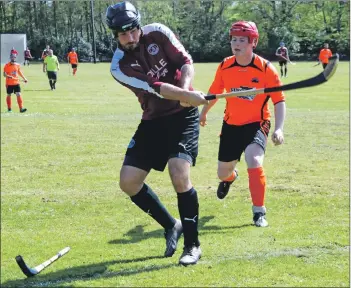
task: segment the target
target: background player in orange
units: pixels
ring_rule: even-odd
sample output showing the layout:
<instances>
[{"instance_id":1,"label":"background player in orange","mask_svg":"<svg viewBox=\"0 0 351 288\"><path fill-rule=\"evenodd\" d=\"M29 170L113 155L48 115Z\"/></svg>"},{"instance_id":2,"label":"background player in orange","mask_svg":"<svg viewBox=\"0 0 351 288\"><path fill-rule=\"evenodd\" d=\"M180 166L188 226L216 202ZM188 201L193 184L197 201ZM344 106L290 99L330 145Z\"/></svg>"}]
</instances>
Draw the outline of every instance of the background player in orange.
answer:
<instances>
[{"instance_id":1,"label":"background player in orange","mask_svg":"<svg viewBox=\"0 0 351 288\"><path fill-rule=\"evenodd\" d=\"M73 48L72 47L71 52L68 53L67 60L70 65L71 63L71 66L73 70L73 77L76 73L78 64L78 56L76 52L75 53L75 48Z\"/></svg>"},{"instance_id":2,"label":"background player in orange","mask_svg":"<svg viewBox=\"0 0 351 288\"><path fill-rule=\"evenodd\" d=\"M259 227L266 227L268 223L265 217L266 211L264 204L266 185L266 177L262 166L270 127L270 112L268 106L268 102L271 98L275 106L275 126L272 138L275 145L280 145L284 142L283 128L286 110L284 95L282 92L227 98L225 113L220 139L218 158L218 176L221 181L218 187L217 194L218 198L223 199L229 191L229 187L237 177L235 167L244 151L249 181L249 189L251 194L253 217L254 224ZM253 49L257 46L259 35L255 22L240 21L233 24L230 30L231 48L234 55L224 59L218 68L213 82L209 90L209 94L220 94L225 92L245 90L253 88L260 88L277 86L281 85L278 73L272 64L265 59L253 53ZM200 125L205 127L208 112L217 100L213 100L207 105L203 107L200 117Z\"/></svg>"},{"instance_id":3,"label":"background player in orange","mask_svg":"<svg viewBox=\"0 0 351 288\"><path fill-rule=\"evenodd\" d=\"M322 49L321 50L319 54L319 62L318 64L322 63L323 69L325 69L329 61L329 59L332 55L332 53L329 47L328 43L324 43L324 48Z\"/></svg>"},{"instance_id":4,"label":"background player in orange","mask_svg":"<svg viewBox=\"0 0 351 288\"><path fill-rule=\"evenodd\" d=\"M276 53L275 55L279 57L279 61L281 76L282 78L283 76L287 77L288 67L287 69L287 64L288 60L290 62L287 46L286 48L284 42L280 42L280 47L277 48ZM284 67L284 75L283 72L283 65Z\"/></svg>"},{"instance_id":5,"label":"background player in orange","mask_svg":"<svg viewBox=\"0 0 351 288\"><path fill-rule=\"evenodd\" d=\"M11 93L15 93L17 97L17 102L21 113L27 112L27 108L23 108L23 101L21 95L21 91L19 79L18 77L20 76L23 78L24 82L27 82L27 80L20 70L20 64L16 63L16 60L17 54L11 54L10 56L10 60L11 61L4 65L3 76L6 77L6 83L7 95L6 100L7 104L8 112L12 112Z\"/></svg>"}]
</instances>

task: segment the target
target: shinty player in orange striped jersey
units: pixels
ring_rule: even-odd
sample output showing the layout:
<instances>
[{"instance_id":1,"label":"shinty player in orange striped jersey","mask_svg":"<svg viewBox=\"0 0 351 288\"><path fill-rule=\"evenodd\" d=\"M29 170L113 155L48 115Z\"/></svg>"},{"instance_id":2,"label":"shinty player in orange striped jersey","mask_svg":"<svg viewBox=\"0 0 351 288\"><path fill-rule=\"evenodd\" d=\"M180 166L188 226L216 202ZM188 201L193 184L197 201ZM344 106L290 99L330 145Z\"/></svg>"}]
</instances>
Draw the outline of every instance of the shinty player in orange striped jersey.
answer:
<instances>
[{"instance_id":1,"label":"shinty player in orange striped jersey","mask_svg":"<svg viewBox=\"0 0 351 288\"><path fill-rule=\"evenodd\" d=\"M332 53L330 49L329 50L329 45L328 43L324 43L324 48L322 49L321 50L319 54L319 59L318 57L319 62L318 64L322 63L323 69L325 69L329 61L329 59L332 55Z\"/></svg>"},{"instance_id":2,"label":"shinty player in orange striped jersey","mask_svg":"<svg viewBox=\"0 0 351 288\"><path fill-rule=\"evenodd\" d=\"M254 224L258 227L268 227L264 202L266 187L266 178L263 168L263 163L268 134L270 129L270 112L268 106L269 99L273 100L275 113L275 126L272 138L274 145L281 145L284 141L283 128L286 111L284 94L280 92L239 97L226 98L226 105L220 140L218 159L218 176L221 181L217 191L217 197L222 200L229 191L230 185L234 182L238 175L235 168L243 152L245 153L251 198ZM259 35L255 22L239 21L232 25L230 31L231 48L234 55L224 59L218 67L214 80L209 90L209 94L220 94L224 92L244 90L254 88L260 88L278 86L282 84L277 71L269 61L253 53L253 49L257 46ZM200 117L200 126L206 126L208 112L215 104L217 100L212 100L209 104L203 107Z\"/></svg>"},{"instance_id":3,"label":"shinty player in orange striped jersey","mask_svg":"<svg viewBox=\"0 0 351 288\"><path fill-rule=\"evenodd\" d=\"M75 48L72 48L70 52L68 53L67 58L68 63L72 65L71 66L73 70L73 75L74 77L77 71L78 61L78 56L76 52Z\"/></svg>"},{"instance_id":4,"label":"shinty player in orange striped jersey","mask_svg":"<svg viewBox=\"0 0 351 288\"><path fill-rule=\"evenodd\" d=\"M3 76L6 77L6 87L7 95L6 100L8 111L8 112L12 112L12 106L11 95L12 93L16 94L17 102L21 114L27 111L27 109L23 107L23 100L21 95L21 91L19 77L20 76L22 77L25 83L27 83L27 80L23 74L22 74L19 63L16 63L16 60L17 54L11 54L10 57L10 62L6 63L4 67L3 72Z\"/></svg>"}]
</instances>

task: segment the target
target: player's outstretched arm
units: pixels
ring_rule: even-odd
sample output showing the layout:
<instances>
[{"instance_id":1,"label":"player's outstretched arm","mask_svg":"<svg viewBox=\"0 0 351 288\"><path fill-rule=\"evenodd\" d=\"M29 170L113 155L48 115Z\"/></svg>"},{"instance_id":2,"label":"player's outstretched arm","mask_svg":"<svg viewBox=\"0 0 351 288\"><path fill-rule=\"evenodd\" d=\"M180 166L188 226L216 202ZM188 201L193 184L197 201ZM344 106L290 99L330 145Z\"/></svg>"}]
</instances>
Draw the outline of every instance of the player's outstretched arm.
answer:
<instances>
[{"instance_id":1,"label":"player's outstretched arm","mask_svg":"<svg viewBox=\"0 0 351 288\"><path fill-rule=\"evenodd\" d=\"M173 100L177 100L181 102L185 102L190 104L190 106L192 106L196 107L202 105L207 104L208 102L205 98L206 95L202 92L200 91L189 91L178 87L168 83L162 83L160 87L160 94L166 99Z\"/></svg>"}]
</instances>

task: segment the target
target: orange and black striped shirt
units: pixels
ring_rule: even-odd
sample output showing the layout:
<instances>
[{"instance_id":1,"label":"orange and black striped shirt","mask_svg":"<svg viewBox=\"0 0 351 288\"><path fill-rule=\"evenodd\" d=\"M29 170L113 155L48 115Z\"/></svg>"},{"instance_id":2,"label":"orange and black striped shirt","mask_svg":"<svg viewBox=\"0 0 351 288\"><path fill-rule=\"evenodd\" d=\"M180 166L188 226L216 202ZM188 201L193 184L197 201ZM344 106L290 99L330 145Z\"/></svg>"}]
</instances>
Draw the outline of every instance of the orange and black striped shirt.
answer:
<instances>
[{"instance_id":1,"label":"orange and black striped shirt","mask_svg":"<svg viewBox=\"0 0 351 288\"><path fill-rule=\"evenodd\" d=\"M224 59L217 69L214 81L210 87L209 92L213 94L220 94L226 92L247 90L254 88L258 89L279 86L283 85L275 68L268 60L254 54L251 63L246 66L242 66L237 63L235 56L231 56ZM271 98L274 104L285 101L285 97L283 92L275 92L273 93L265 93L256 95L227 98L224 121L231 125L244 125L249 123L258 122L265 120L269 120L271 116L268 105L268 100Z\"/></svg>"}]
</instances>

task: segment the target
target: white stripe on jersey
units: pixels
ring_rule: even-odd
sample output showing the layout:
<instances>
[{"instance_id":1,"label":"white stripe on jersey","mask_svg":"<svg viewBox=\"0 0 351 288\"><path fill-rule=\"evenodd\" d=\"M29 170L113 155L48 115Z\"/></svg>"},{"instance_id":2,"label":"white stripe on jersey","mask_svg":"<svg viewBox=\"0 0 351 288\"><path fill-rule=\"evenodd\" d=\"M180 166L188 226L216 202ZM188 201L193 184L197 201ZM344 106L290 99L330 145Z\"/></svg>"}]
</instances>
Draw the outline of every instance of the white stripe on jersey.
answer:
<instances>
[{"instance_id":1,"label":"white stripe on jersey","mask_svg":"<svg viewBox=\"0 0 351 288\"><path fill-rule=\"evenodd\" d=\"M163 98L163 96L155 91L147 82L134 77L131 77L123 73L120 68L119 61L123 58L124 54L124 51L123 51L118 48L117 48L115 52L111 63L110 70L111 73L114 78L119 81L127 85L140 89L144 90L157 96L161 98Z\"/></svg>"},{"instance_id":2,"label":"white stripe on jersey","mask_svg":"<svg viewBox=\"0 0 351 288\"><path fill-rule=\"evenodd\" d=\"M184 47L177 38L171 30L166 26L162 24L158 23L151 23L153 24L149 24L142 27L142 30L145 35L151 32L158 31L162 33L167 37L174 47L188 58L189 58L191 63L193 63L193 61L191 55L186 51Z\"/></svg>"}]
</instances>

